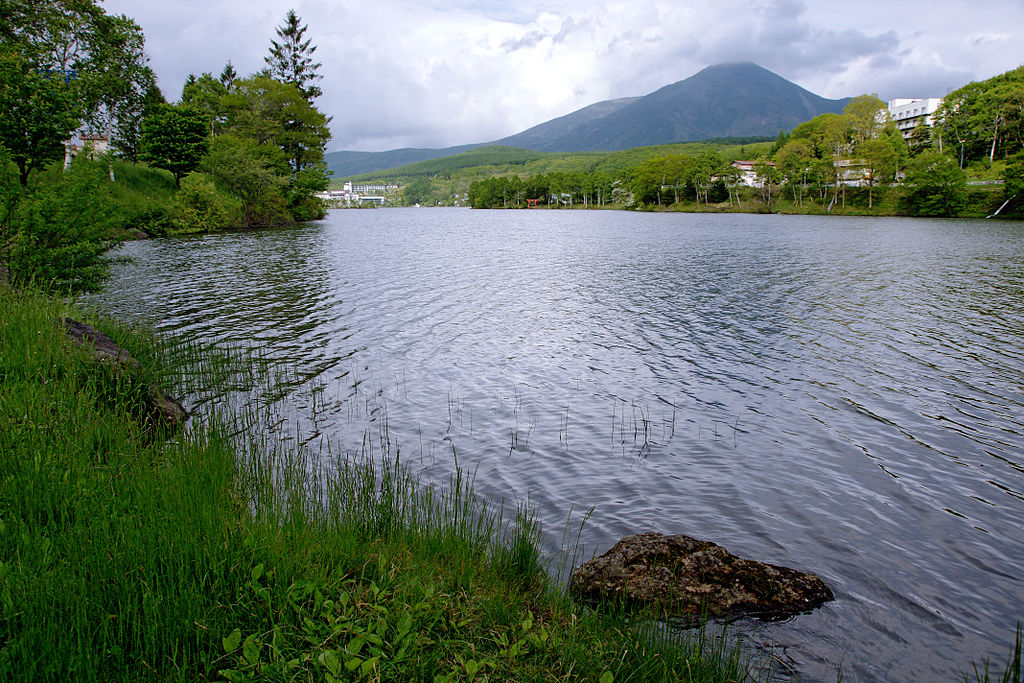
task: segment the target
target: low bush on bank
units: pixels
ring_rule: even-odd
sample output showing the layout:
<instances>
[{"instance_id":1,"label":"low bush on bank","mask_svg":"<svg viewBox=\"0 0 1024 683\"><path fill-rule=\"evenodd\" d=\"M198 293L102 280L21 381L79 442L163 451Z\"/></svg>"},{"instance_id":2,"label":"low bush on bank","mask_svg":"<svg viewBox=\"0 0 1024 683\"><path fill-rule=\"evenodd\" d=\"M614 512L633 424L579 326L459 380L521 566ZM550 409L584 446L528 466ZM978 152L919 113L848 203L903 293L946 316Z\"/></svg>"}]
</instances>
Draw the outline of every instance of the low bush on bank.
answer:
<instances>
[{"instance_id":1,"label":"low bush on bank","mask_svg":"<svg viewBox=\"0 0 1024 683\"><path fill-rule=\"evenodd\" d=\"M4 209L0 218L0 264L8 268L11 282L20 286L33 285L49 291L89 292L100 289L111 261L106 252L117 242L117 213L103 169L98 164L82 164L71 168L49 182L35 186L29 191L22 191L10 173L0 174L0 192ZM4 159L0 155L0 168Z\"/></svg>"}]
</instances>

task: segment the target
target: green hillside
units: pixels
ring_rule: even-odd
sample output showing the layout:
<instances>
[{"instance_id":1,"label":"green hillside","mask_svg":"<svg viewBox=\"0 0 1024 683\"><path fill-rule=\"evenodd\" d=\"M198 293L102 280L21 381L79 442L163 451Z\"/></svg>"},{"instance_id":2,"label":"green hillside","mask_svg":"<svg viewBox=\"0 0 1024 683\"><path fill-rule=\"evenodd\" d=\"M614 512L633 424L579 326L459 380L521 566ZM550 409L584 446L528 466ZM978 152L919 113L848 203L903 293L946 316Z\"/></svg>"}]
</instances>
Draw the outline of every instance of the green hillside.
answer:
<instances>
[{"instance_id":1,"label":"green hillside","mask_svg":"<svg viewBox=\"0 0 1024 683\"><path fill-rule=\"evenodd\" d=\"M692 143L682 143L635 148L613 152L538 152L512 147L480 147L457 155L414 163L346 178L335 179L334 185L339 186L346 180L357 182L387 182L405 186L404 204L449 205L462 201L472 182L489 178L513 175L525 178L554 174L597 174L607 176L618 176L648 159L668 155L693 155L707 148L713 148L724 158L732 160L766 154L774 142L761 138L726 138Z\"/></svg>"},{"instance_id":2,"label":"green hillside","mask_svg":"<svg viewBox=\"0 0 1024 683\"><path fill-rule=\"evenodd\" d=\"M742 63L711 66L687 78L640 97L631 97L599 102L496 141L439 149L400 149L383 152L333 152L324 156L336 179L372 173L419 161L454 156L473 148L512 147L544 152L619 151L639 147L714 139L774 136L822 113L839 113L849 100L831 100L823 98L755 64Z\"/></svg>"},{"instance_id":3,"label":"green hillside","mask_svg":"<svg viewBox=\"0 0 1024 683\"><path fill-rule=\"evenodd\" d=\"M381 171L374 171L354 176L347 179L359 182L364 181L392 181L403 183L417 178L451 174L477 168L502 168L519 167L542 158L546 154L518 148L498 146L476 148L456 155L416 162Z\"/></svg>"}]
</instances>

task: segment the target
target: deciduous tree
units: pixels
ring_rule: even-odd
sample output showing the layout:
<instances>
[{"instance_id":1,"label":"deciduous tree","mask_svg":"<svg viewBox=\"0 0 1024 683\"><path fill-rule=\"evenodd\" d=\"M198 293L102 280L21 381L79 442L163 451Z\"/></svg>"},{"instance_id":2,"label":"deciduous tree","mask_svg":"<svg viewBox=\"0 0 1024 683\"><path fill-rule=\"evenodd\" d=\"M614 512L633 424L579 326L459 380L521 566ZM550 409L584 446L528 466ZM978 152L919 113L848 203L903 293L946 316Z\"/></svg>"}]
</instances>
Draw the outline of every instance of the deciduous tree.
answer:
<instances>
[{"instance_id":1,"label":"deciduous tree","mask_svg":"<svg viewBox=\"0 0 1024 683\"><path fill-rule=\"evenodd\" d=\"M80 125L101 133L110 133L121 120L137 115L137 103L154 78L146 63L143 34L137 24L126 16L108 16L94 0L5 0L0 11L4 39L0 45L3 75L3 141L15 159L23 159L25 180L28 172L59 155L58 147Z\"/></svg>"},{"instance_id":2,"label":"deciduous tree","mask_svg":"<svg viewBox=\"0 0 1024 683\"><path fill-rule=\"evenodd\" d=\"M207 155L203 158L201 168L204 172L216 178L230 193L241 201L241 220L243 227L269 226L290 222L283 193L287 180L278 174L259 148L250 140L233 135L220 135L213 140Z\"/></svg>"},{"instance_id":3,"label":"deciduous tree","mask_svg":"<svg viewBox=\"0 0 1024 683\"><path fill-rule=\"evenodd\" d=\"M27 186L30 172L64 156L64 141L68 140L80 120L82 108L76 91L62 74L42 71L16 51L5 49L0 52L0 125L0 142L9 152L12 160L18 167L21 186Z\"/></svg>"},{"instance_id":4,"label":"deciduous tree","mask_svg":"<svg viewBox=\"0 0 1024 683\"><path fill-rule=\"evenodd\" d=\"M166 169L174 175L176 187L180 187L180 179L197 167L209 147L209 125L207 115L197 109L184 105L164 105L159 106L154 113L143 121L141 143L143 158L155 167Z\"/></svg>"},{"instance_id":5,"label":"deciduous tree","mask_svg":"<svg viewBox=\"0 0 1024 683\"><path fill-rule=\"evenodd\" d=\"M886 104L875 95L861 95L851 99L849 103L844 107L843 114L846 118L848 133L854 146L858 145L877 136L889 120Z\"/></svg>"},{"instance_id":6,"label":"deciduous tree","mask_svg":"<svg viewBox=\"0 0 1024 683\"><path fill-rule=\"evenodd\" d=\"M864 179L869 188L869 209L873 207L873 191L875 186L881 183L891 183L895 178L898 160L898 154L890 139L884 136L865 140L857 151L864 163Z\"/></svg>"},{"instance_id":7,"label":"deciduous tree","mask_svg":"<svg viewBox=\"0 0 1024 683\"><path fill-rule=\"evenodd\" d=\"M784 144L775 155L774 160L779 171L791 188L794 196L794 201L802 207L803 201L804 188L807 182L807 173L813 158L810 148L804 140L793 140Z\"/></svg>"},{"instance_id":8,"label":"deciduous tree","mask_svg":"<svg viewBox=\"0 0 1024 683\"><path fill-rule=\"evenodd\" d=\"M958 214L966 205L966 175L954 159L941 153L933 151L921 154L909 164L905 180L904 207L913 215L953 217Z\"/></svg>"},{"instance_id":9,"label":"deciduous tree","mask_svg":"<svg viewBox=\"0 0 1024 683\"><path fill-rule=\"evenodd\" d=\"M774 164L766 160L760 160L755 164L754 169L759 183L762 200L767 208L771 211L771 203L775 186L780 182L782 178L781 174Z\"/></svg>"}]
</instances>

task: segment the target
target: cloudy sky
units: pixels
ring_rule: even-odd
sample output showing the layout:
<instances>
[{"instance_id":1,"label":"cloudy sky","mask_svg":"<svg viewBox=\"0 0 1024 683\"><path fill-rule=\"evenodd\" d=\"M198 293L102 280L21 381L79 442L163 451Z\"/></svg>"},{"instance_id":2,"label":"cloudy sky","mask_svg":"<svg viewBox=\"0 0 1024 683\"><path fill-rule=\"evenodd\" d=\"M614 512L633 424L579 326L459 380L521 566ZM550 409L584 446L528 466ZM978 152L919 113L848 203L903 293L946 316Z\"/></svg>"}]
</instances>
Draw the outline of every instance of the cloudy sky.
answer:
<instances>
[{"instance_id":1,"label":"cloudy sky","mask_svg":"<svg viewBox=\"0 0 1024 683\"><path fill-rule=\"evenodd\" d=\"M848 3L797 0L296 0L103 0L107 13L131 15L143 28L152 65L167 99L175 101L189 72L218 74L229 59L243 76L262 68L270 39L292 7L307 26L322 66L320 109L333 117L330 150L379 151L401 147L440 147L498 139L601 100L645 94L720 62L753 61L829 99L874 92L882 98L939 96L970 81L986 78L1024 64L1024 0L860 0Z\"/></svg>"}]
</instances>

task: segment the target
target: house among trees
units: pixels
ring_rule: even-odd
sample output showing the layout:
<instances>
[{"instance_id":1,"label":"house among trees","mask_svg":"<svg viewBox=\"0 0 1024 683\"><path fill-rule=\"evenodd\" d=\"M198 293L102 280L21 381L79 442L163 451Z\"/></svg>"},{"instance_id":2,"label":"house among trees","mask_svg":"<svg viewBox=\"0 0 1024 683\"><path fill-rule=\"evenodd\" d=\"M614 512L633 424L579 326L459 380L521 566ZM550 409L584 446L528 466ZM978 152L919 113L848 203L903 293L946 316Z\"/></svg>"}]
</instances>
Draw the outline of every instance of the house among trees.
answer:
<instances>
[{"instance_id":1,"label":"house among trees","mask_svg":"<svg viewBox=\"0 0 1024 683\"><path fill-rule=\"evenodd\" d=\"M78 153L84 149L88 149L89 158L94 159L108 152L110 148L110 136L102 134L80 133L65 143L65 151L64 170L70 168L73 159Z\"/></svg>"},{"instance_id":2,"label":"house among trees","mask_svg":"<svg viewBox=\"0 0 1024 683\"><path fill-rule=\"evenodd\" d=\"M761 185L755 166L763 162L748 160L736 160L730 164L740 172L738 182L748 187L760 187ZM776 165L772 162L767 162L771 167Z\"/></svg>"}]
</instances>

